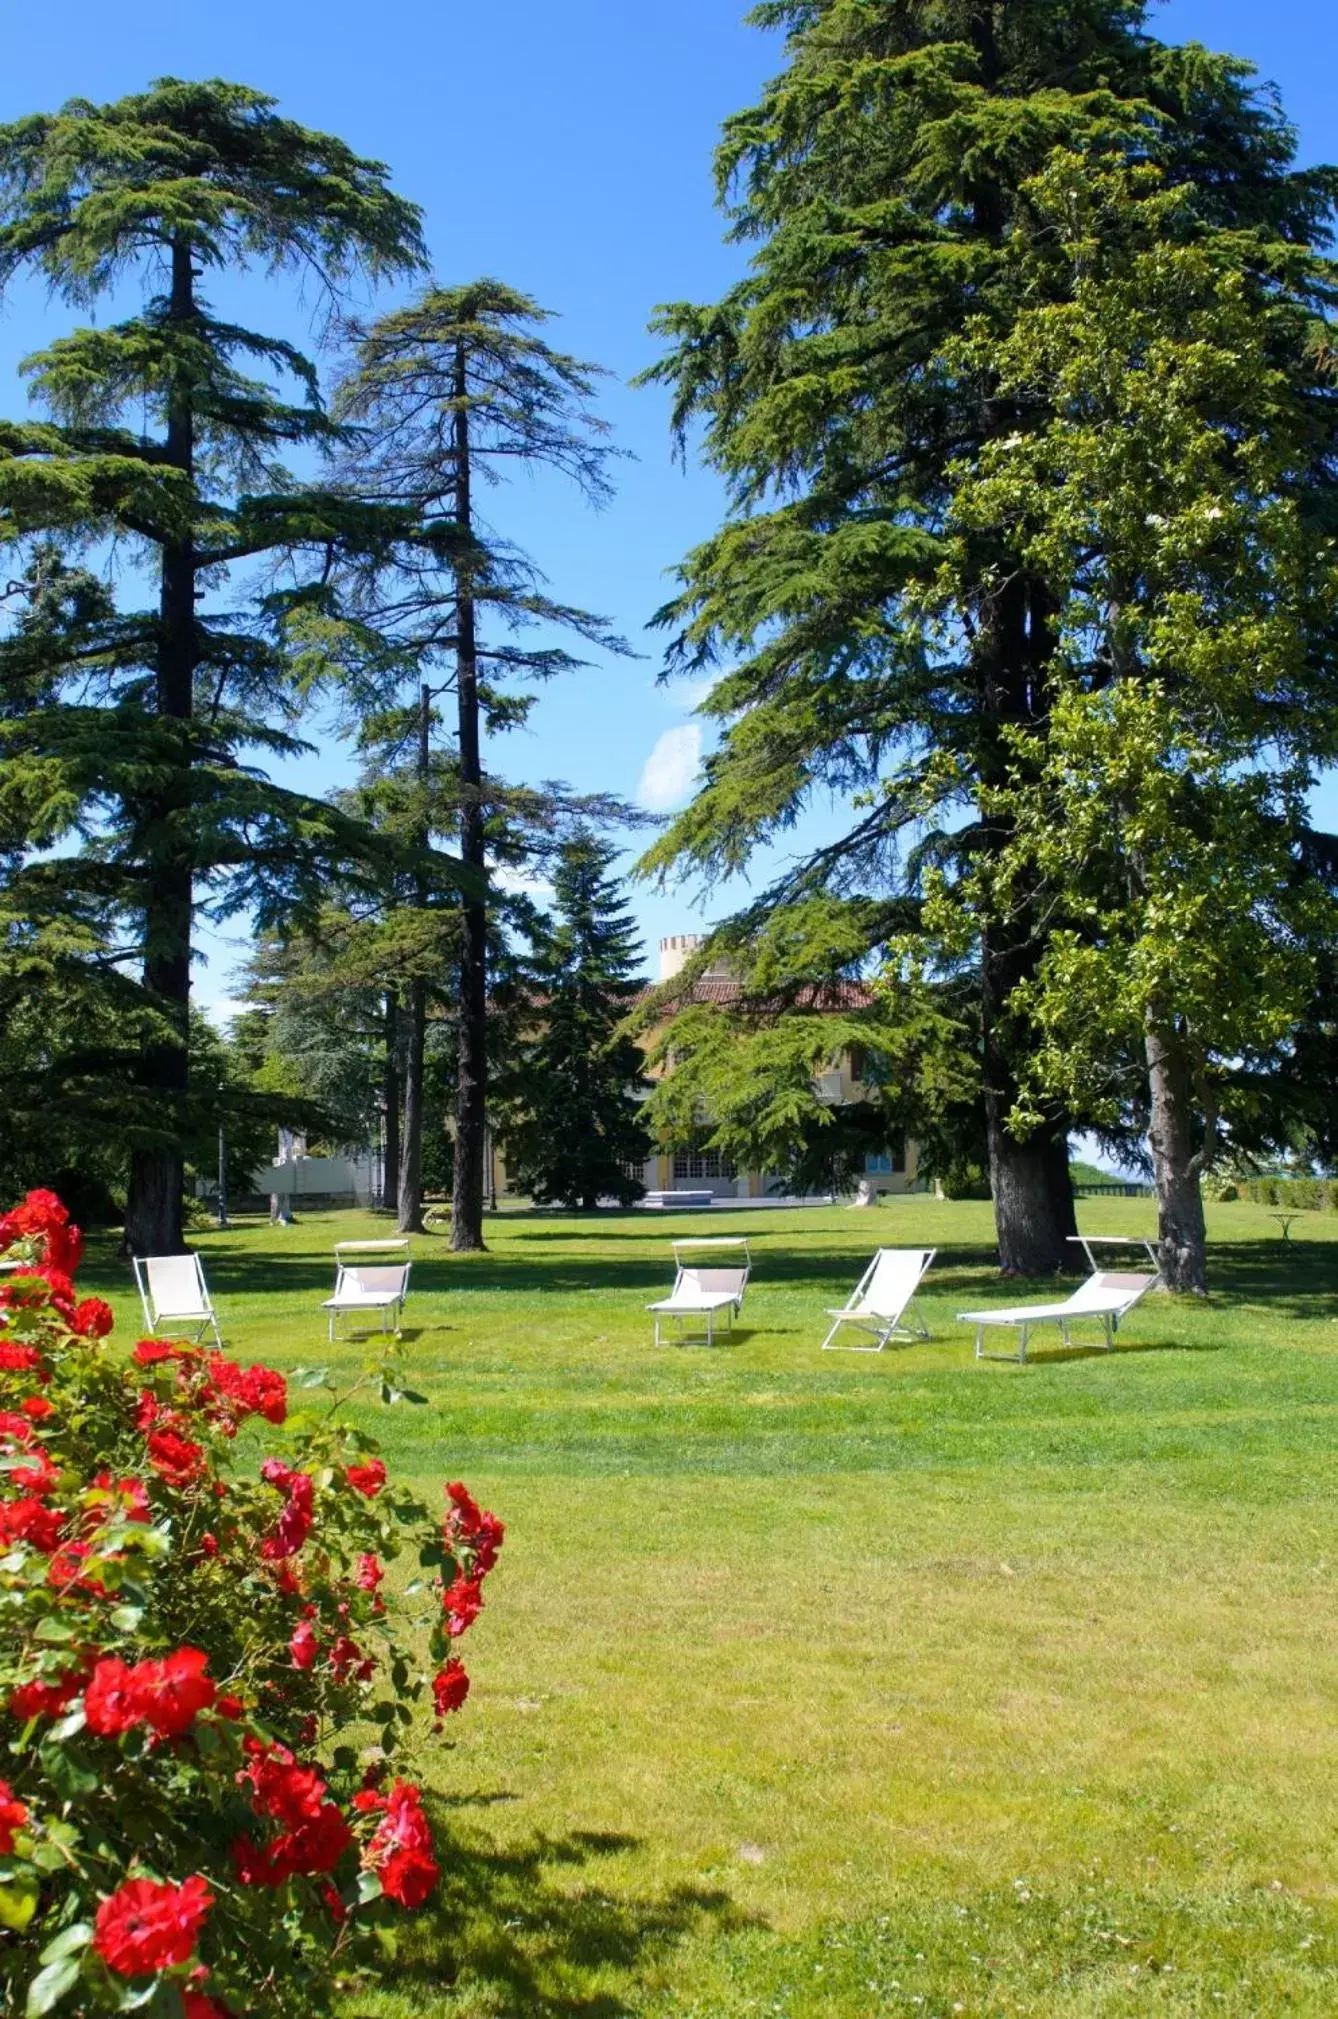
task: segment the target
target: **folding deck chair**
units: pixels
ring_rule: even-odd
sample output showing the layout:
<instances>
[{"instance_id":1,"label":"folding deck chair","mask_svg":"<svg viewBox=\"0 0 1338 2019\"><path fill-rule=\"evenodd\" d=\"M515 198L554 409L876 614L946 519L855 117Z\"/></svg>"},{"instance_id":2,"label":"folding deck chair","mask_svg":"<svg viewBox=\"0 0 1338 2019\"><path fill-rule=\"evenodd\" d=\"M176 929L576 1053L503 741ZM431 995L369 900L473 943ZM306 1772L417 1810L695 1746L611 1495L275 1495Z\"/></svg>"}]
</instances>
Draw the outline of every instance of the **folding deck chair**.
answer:
<instances>
[{"instance_id":1,"label":"folding deck chair","mask_svg":"<svg viewBox=\"0 0 1338 2019\"><path fill-rule=\"evenodd\" d=\"M392 1314L394 1335L399 1336L404 1303L408 1295L411 1265L408 1239L335 1243L336 1279L334 1294L321 1305L329 1312L329 1340L335 1342L340 1315L379 1312L383 1331L390 1329ZM354 1258L375 1255L385 1257L393 1254L401 1259L394 1262L365 1262Z\"/></svg>"},{"instance_id":2,"label":"folding deck chair","mask_svg":"<svg viewBox=\"0 0 1338 2019\"><path fill-rule=\"evenodd\" d=\"M842 1350L833 1344L842 1325L851 1325L872 1335L872 1345L852 1344L845 1350L881 1351L892 1337L928 1339L930 1335L915 1303L915 1294L937 1251L879 1249L844 1308L826 1311L833 1321L822 1350ZM912 1312L916 1323L907 1326L901 1320Z\"/></svg>"},{"instance_id":3,"label":"folding deck chair","mask_svg":"<svg viewBox=\"0 0 1338 2019\"><path fill-rule=\"evenodd\" d=\"M741 1308L751 1269L751 1255L746 1237L706 1237L696 1240L676 1240L672 1243L677 1274L671 1295L645 1307L655 1315L655 1345L661 1345L661 1318L678 1323L680 1342L686 1337L684 1327L693 1318L704 1318L706 1344L713 1344L715 1319L724 1314L728 1329ZM685 1250L742 1251L742 1265L715 1266L683 1261Z\"/></svg>"},{"instance_id":4,"label":"folding deck chair","mask_svg":"<svg viewBox=\"0 0 1338 2019\"><path fill-rule=\"evenodd\" d=\"M1076 1238L1092 1264L1093 1245L1142 1246L1152 1263L1152 1274L1101 1270L1094 1266L1087 1280L1064 1302L1006 1307L957 1314L959 1321L975 1325L975 1359L994 1358L1026 1363L1028 1336L1035 1325L1056 1322L1064 1347L1071 1345L1070 1326L1080 1320L1101 1320L1106 1351L1113 1350L1114 1336L1125 1316L1161 1281L1155 1251L1149 1242L1113 1237L1081 1236ZM1020 1334L1017 1354L990 1354L983 1348L983 1332L990 1327L1010 1327Z\"/></svg>"},{"instance_id":5,"label":"folding deck chair","mask_svg":"<svg viewBox=\"0 0 1338 2019\"><path fill-rule=\"evenodd\" d=\"M133 1257L133 1266L148 1333L165 1335L194 1330L194 1343L198 1343L206 1331L212 1329L217 1346L222 1349L222 1339L198 1252L159 1257Z\"/></svg>"}]
</instances>

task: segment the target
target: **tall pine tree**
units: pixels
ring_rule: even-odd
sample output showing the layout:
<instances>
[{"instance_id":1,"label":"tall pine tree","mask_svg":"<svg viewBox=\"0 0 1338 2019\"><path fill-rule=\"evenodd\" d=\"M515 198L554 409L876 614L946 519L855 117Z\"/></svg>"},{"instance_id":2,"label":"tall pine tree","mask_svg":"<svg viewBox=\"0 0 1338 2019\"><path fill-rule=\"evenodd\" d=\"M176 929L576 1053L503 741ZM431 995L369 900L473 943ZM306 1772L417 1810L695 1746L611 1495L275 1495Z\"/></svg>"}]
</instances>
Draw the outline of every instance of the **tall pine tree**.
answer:
<instances>
[{"instance_id":1,"label":"tall pine tree","mask_svg":"<svg viewBox=\"0 0 1338 2019\"><path fill-rule=\"evenodd\" d=\"M489 527L479 508L479 490L522 468L551 470L568 478L596 505L610 496L607 427L592 411L596 369L556 350L539 334L550 315L529 298L492 279L454 288L430 287L414 304L356 332L352 368L338 391L337 412L368 431L367 446L352 465L349 483L380 506L405 513L408 527L363 575L359 606L367 627L411 657L428 689L441 690L440 668L455 691L460 861L473 880L462 896L457 1008L457 1081L451 1242L458 1251L482 1248L486 1127L489 904L485 887L491 827L506 795L483 765L483 730L522 721L530 701L522 689L581 663L552 638L563 631L617 652L628 649L597 616L552 599L532 563ZM408 1002L410 1075L405 1115L414 1111L413 1061L421 1063L426 994L416 989ZM526 635L536 625L546 636L542 643Z\"/></svg>"},{"instance_id":2,"label":"tall pine tree","mask_svg":"<svg viewBox=\"0 0 1338 2019\"><path fill-rule=\"evenodd\" d=\"M357 852L359 835L331 809L277 789L245 761L249 752L293 748L290 670L272 606L234 582L235 605L222 600L236 571L304 538L338 530L338 506L301 496L275 459L332 442L311 361L281 337L242 327L214 312L201 288L206 274L250 268L332 290L350 275L406 274L421 262L417 211L390 192L383 167L277 115L272 101L241 85L168 80L106 107L80 101L0 129L0 287L27 269L73 307L118 290L139 290L139 311L107 327L79 327L27 360L26 374L49 419L0 426L0 540L91 547L114 541L128 589L147 574L153 600L143 609L76 608L0 642L0 684L22 673L39 641L54 672L56 702L3 720L8 818L32 849L83 842L53 862L25 860L10 881L10 907L33 901L75 917L92 902L118 921L118 954L141 962L143 998L159 1026L138 1064L139 1130L128 1179L127 1240L140 1252L181 1247L182 1152L190 1093L187 1040L193 919L200 904L269 916L316 886L332 851Z\"/></svg>"},{"instance_id":3,"label":"tall pine tree","mask_svg":"<svg viewBox=\"0 0 1338 2019\"><path fill-rule=\"evenodd\" d=\"M831 791L852 810L845 835L788 875L737 925L736 963L763 926L794 915L795 966L858 973L906 962L932 975L933 945L891 904L885 926L851 949L848 902L900 896L918 904L926 867L955 883L1011 844L1007 817L989 797L1007 776L1015 733L1043 732L1056 691L1056 593L1039 550L1023 552L1000 523L957 543L947 531L963 473L1020 430L1019 403L956 341L970 324L1001 343L1036 299L1008 251L1029 216L1028 186L1059 148L1086 162L1154 163L1206 222L1305 241L1324 227L1329 181L1294 171L1290 130L1241 64L1194 47L1170 48L1146 33L1143 0L766 0L753 20L787 32L787 65L756 106L728 122L717 167L735 238L754 248L750 274L717 306L672 305L658 319L670 351L651 375L673 388L679 440L695 429L733 494L728 523L682 564L682 592L663 617L676 633L671 668L729 667L705 707L725 728L701 792L647 858L650 869L731 872L788 825L815 794ZM1015 884L1009 911L974 918L975 1034L1001 1263L1036 1274L1060 1266L1073 1221L1066 1134L1082 1117L1052 1097L1016 1132L1019 1077L1039 1038L1023 1001L1045 951L1050 894Z\"/></svg>"},{"instance_id":4,"label":"tall pine tree","mask_svg":"<svg viewBox=\"0 0 1338 2019\"><path fill-rule=\"evenodd\" d=\"M643 1195L638 1169L650 1153L651 1140L640 1114L645 1092L640 1048L622 1027L639 989L642 948L616 878L609 874L617 851L588 833L578 833L558 850L554 880L556 922L541 938L534 966L533 1035L519 1043L517 1065L502 1093L501 1134L512 1182L539 1202L593 1210L601 1197L613 1197L626 1207Z\"/></svg>"}]
</instances>

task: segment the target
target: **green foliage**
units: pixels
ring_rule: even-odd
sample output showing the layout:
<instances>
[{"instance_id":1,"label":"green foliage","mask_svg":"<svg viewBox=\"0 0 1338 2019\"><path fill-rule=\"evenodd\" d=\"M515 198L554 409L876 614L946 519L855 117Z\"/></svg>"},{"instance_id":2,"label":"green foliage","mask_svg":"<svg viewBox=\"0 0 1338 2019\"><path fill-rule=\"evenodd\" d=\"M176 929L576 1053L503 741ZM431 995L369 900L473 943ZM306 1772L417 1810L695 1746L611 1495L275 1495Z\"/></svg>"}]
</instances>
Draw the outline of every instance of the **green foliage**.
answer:
<instances>
[{"instance_id":1,"label":"green foliage","mask_svg":"<svg viewBox=\"0 0 1338 2019\"><path fill-rule=\"evenodd\" d=\"M1059 1099L1100 1126L1119 1127L1145 1046L1156 1099L1159 1060L1171 1059L1192 1093L1198 1132L1184 1130L1171 1162L1209 1164L1242 1061L1264 1061L1304 1023L1338 916L1324 880L1308 870L1305 795L1315 767L1338 749L1338 666L1331 644L1337 611L1330 528L1337 499L1326 462L1331 381L1324 336L1338 274L1310 251L1260 235L1210 230L1158 170L1099 169L1064 155L1026 189L1032 224L1009 252L1040 298L1057 264L1072 272L1067 298L1021 313L1004 340L982 323L967 331L960 354L1019 417L1016 430L959 471L946 576L965 572L981 539L1006 545L1049 584L1056 651L1045 723L1009 729L1007 774L981 802L1008 839L951 890L936 876L927 916L951 939L950 914L1001 917L1038 889L1048 893L1051 926L1037 965L1015 994L1038 1040L1021 1076L1020 1124L1036 1119L1038 1098Z\"/></svg>"},{"instance_id":2,"label":"green foliage","mask_svg":"<svg viewBox=\"0 0 1338 2019\"><path fill-rule=\"evenodd\" d=\"M1312 251L1328 230L1338 183L1333 170L1296 171L1291 128L1243 63L1155 40L1143 4L871 6L856 0L762 7L754 18L787 31L785 67L755 107L727 123L717 174L751 270L716 306L669 305L657 321L669 349L650 377L671 387L679 442L697 438L732 492L728 521L682 563L680 593L661 615L673 633L669 671L725 668L702 709L722 730L701 791L644 858L648 873L737 871L824 792L849 809L842 834L780 879L754 914L802 904L812 892L937 899L928 911L866 941L868 963L976 980L957 1071L981 1070L992 1167L1007 1158L1006 1123L1024 1121L1020 1079L1038 1039L1029 989L1057 918L1055 891L1011 876L1006 907L990 907L988 860L1007 847L1012 804L996 797L1027 737L1037 765L1064 685L1098 692L1108 681L1107 645L1084 635L1082 539L1092 515L1157 572L1153 646L1162 664L1186 647L1192 680L1228 679L1244 653L1272 686L1254 727L1264 742L1315 699L1286 689L1305 664L1297 640L1325 637L1327 273ZM1201 516L1224 466L1231 397L1253 416L1236 471L1244 490L1222 521ZM1149 535L1138 472L1164 473L1166 527ZM1140 377L1131 368L1154 327L1175 339ZM1046 1132L1094 1119L1080 1104L1065 1116L1052 1090ZM1109 410L1109 366L1120 356L1125 413ZM1123 1087L1123 1127L1137 1126L1138 1077ZM1048 346L1065 369L1019 369ZM1149 250L1130 262L1131 224ZM1244 340L1233 368L1227 325ZM1088 1099L1071 1075L1064 1097Z\"/></svg>"},{"instance_id":3,"label":"green foliage","mask_svg":"<svg viewBox=\"0 0 1338 2019\"><path fill-rule=\"evenodd\" d=\"M366 516L299 489L279 460L290 451L330 450L341 437L322 407L314 365L288 343L220 318L199 291L206 274L251 269L313 283L328 302L349 279L410 272L422 258L416 211L389 191L384 170L333 139L279 118L270 100L239 85L166 81L107 107L80 101L0 129L0 287L31 271L62 301L83 309L114 287L140 299L128 319L59 336L23 367L45 420L0 427L0 531L18 584L10 626L0 638L0 832L11 855L7 890L20 948L0 947L0 961L23 958L32 928L60 940L84 990L125 997L127 967L141 966L139 1013L158 1027L139 1058L137 1135L128 1139L135 1235L176 1245L171 1203L187 1133L189 961L194 914L254 913L263 923L315 902L329 861L360 861L368 837L334 808L271 784L254 760L300 749L293 732L301 701L284 642L291 595L273 592L258 563L329 541L366 535ZM115 596L75 564L83 554L105 560ZM123 606L147 575L157 592L140 607Z\"/></svg>"},{"instance_id":4,"label":"green foliage","mask_svg":"<svg viewBox=\"0 0 1338 2019\"><path fill-rule=\"evenodd\" d=\"M624 1023L640 987L641 946L611 869L618 851L586 832L578 832L557 851L554 875L555 923L539 927L514 1064L499 1086L498 1130L513 1182L540 1203L592 1209L603 1196L629 1206L645 1192L638 1170L650 1153L651 1140L642 1118L642 1054Z\"/></svg>"},{"instance_id":5,"label":"green foliage","mask_svg":"<svg viewBox=\"0 0 1338 2019\"><path fill-rule=\"evenodd\" d=\"M433 1702L418 1664L424 1639L440 1659L473 1617L503 1530L453 1486L443 1519L388 1477L373 1440L343 1413L362 1388L406 1401L394 1353L334 1393L321 1370L295 1369L295 1396L280 1372L167 1341L141 1341L128 1358L107 1344L114 1313L101 1299L74 1300L80 1238L52 1194L37 1192L0 1219L0 1251L30 1260L0 1291L6 1318L0 1368L0 1718L6 1726L6 1777L0 1783L0 1984L6 2013L159 2011L206 2019L241 2010L308 2016L332 2010L337 1990L395 1948L394 1920L429 1896L439 1872L417 1789L405 1778ZM406 1552L428 1571L404 1592L378 1593L388 1563ZM469 1691L456 1660L437 1676L436 1725ZM258 1426L270 1453L257 1465ZM387 1798L402 1822L386 1827Z\"/></svg>"}]
</instances>

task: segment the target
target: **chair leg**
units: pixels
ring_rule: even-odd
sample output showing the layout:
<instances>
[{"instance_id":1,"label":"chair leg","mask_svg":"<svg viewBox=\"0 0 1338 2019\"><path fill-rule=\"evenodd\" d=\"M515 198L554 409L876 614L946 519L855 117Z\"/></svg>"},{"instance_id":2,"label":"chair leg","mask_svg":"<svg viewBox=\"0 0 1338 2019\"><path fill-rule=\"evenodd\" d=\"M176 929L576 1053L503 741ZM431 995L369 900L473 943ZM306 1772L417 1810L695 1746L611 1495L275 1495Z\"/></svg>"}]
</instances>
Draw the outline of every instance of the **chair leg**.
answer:
<instances>
[{"instance_id":1,"label":"chair leg","mask_svg":"<svg viewBox=\"0 0 1338 2019\"><path fill-rule=\"evenodd\" d=\"M1027 1357L1028 1327L1025 1323L1020 1328L1020 1345L1017 1358L1020 1364L1026 1364Z\"/></svg>"}]
</instances>

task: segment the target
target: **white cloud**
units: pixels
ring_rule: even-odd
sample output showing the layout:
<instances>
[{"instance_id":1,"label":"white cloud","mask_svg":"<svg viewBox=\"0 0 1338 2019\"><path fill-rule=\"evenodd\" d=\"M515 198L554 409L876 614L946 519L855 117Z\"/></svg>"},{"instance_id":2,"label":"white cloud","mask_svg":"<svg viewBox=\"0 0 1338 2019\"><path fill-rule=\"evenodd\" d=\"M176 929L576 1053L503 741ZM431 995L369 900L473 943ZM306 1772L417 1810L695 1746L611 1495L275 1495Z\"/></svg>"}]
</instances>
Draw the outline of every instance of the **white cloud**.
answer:
<instances>
[{"instance_id":1,"label":"white cloud","mask_svg":"<svg viewBox=\"0 0 1338 2019\"><path fill-rule=\"evenodd\" d=\"M701 765L703 743L702 728L694 722L671 729L660 736L644 766L638 791L639 802L651 811L668 811L682 804L689 796Z\"/></svg>"}]
</instances>

